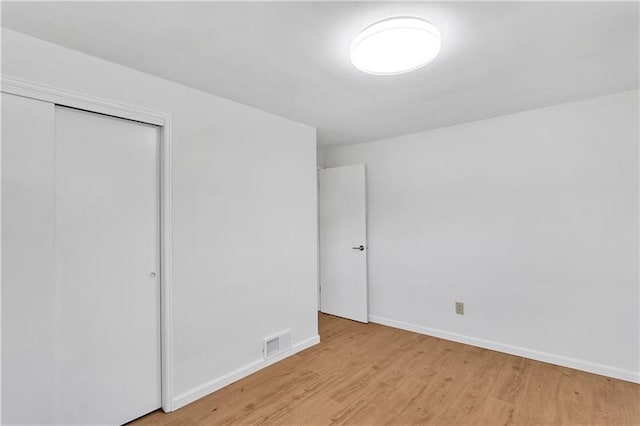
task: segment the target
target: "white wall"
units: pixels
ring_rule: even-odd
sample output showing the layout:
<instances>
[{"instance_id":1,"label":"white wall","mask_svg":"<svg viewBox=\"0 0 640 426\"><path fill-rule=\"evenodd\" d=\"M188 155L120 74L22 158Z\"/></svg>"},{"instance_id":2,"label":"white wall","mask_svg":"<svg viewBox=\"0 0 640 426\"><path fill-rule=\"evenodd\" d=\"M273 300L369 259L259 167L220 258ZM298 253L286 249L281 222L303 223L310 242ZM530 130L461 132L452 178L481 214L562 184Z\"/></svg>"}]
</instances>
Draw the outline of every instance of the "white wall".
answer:
<instances>
[{"instance_id":1,"label":"white wall","mask_svg":"<svg viewBox=\"0 0 640 426\"><path fill-rule=\"evenodd\" d=\"M8 76L173 115L173 200L174 400L181 405L261 366L263 337L288 328L292 329L293 345L298 348L317 342L317 222L315 129L271 114L8 30L2 30L2 74ZM25 326L4 315L2 323L4 336ZM11 292L4 292L3 309L12 303ZM20 286L19 282L4 282L3 289ZM4 247L3 256L11 256Z\"/></svg>"},{"instance_id":2,"label":"white wall","mask_svg":"<svg viewBox=\"0 0 640 426\"><path fill-rule=\"evenodd\" d=\"M629 380L639 381L638 190L638 91L632 91L363 144L329 149L324 154L325 167L359 163L367 164L370 301L371 320ZM454 301L465 302L465 316L455 315Z\"/></svg>"}]
</instances>

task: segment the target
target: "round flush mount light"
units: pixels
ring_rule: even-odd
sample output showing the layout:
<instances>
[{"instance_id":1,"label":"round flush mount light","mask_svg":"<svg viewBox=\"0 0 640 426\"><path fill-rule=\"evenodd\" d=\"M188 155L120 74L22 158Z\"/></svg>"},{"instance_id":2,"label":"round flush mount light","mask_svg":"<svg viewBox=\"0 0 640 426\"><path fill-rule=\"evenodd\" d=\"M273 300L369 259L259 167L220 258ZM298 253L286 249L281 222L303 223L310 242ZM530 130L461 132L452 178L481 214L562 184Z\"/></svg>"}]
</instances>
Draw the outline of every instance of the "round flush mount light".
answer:
<instances>
[{"instance_id":1,"label":"round flush mount light","mask_svg":"<svg viewBox=\"0 0 640 426\"><path fill-rule=\"evenodd\" d=\"M369 26L359 33L351 45L351 60L354 66L363 72L380 75L389 75L405 73L419 68L429 63L436 57L440 50L441 41L438 29L431 23L422 19L411 17L398 17L380 21Z\"/></svg>"}]
</instances>

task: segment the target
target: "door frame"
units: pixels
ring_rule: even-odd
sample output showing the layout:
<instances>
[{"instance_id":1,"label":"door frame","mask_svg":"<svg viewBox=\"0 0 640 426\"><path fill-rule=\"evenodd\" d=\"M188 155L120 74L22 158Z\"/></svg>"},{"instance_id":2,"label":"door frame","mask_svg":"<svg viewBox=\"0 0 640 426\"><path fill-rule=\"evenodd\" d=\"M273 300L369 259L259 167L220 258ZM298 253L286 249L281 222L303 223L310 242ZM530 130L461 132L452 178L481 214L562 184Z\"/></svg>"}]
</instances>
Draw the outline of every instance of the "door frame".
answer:
<instances>
[{"instance_id":1,"label":"door frame","mask_svg":"<svg viewBox=\"0 0 640 426\"><path fill-rule=\"evenodd\" d=\"M79 93L18 79L3 75L1 79L0 92L106 115L140 122L157 126L160 131L159 161L160 221L160 320L161 358L161 398L163 412L170 412L174 410L173 403L173 343L172 322L173 314L172 283L172 238L171 197L172 193L171 168L171 130L172 118L170 114L151 111Z\"/></svg>"}]
</instances>

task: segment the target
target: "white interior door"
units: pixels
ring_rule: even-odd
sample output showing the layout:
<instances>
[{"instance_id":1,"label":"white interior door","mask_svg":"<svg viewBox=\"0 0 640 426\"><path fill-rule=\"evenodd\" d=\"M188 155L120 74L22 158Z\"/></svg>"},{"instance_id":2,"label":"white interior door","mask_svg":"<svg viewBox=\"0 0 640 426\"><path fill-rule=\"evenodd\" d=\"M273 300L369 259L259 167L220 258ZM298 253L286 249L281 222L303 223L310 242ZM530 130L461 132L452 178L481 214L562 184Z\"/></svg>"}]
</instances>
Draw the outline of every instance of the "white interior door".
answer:
<instances>
[{"instance_id":1,"label":"white interior door","mask_svg":"<svg viewBox=\"0 0 640 426\"><path fill-rule=\"evenodd\" d=\"M365 165L353 165L341 167L322 169L319 173L320 271L321 294L320 303L322 312L363 322L368 322L367 255L366 228L366 202Z\"/></svg>"},{"instance_id":2,"label":"white interior door","mask_svg":"<svg viewBox=\"0 0 640 426\"><path fill-rule=\"evenodd\" d=\"M161 407L159 235L159 135L157 127L122 119L56 106L55 117L55 224L55 254L57 323L54 373L55 381L55 422L61 424L121 424Z\"/></svg>"}]
</instances>

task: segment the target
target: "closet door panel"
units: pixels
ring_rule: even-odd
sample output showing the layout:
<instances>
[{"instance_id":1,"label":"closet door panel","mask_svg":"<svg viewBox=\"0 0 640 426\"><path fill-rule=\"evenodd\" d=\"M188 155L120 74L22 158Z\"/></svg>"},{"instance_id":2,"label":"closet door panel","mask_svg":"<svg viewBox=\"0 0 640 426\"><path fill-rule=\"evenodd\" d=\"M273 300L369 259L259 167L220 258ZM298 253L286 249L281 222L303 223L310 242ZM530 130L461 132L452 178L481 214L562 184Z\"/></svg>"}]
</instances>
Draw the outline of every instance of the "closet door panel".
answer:
<instances>
[{"instance_id":1,"label":"closet door panel","mask_svg":"<svg viewBox=\"0 0 640 426\"><path fill-rule=\"evenodd\" d=\"M46 424L52 421L55 392L53 371L55 331L54 232L54 166L55 108L54 104L2 93L2 388L2 424Z\"/></svg>"},{"instance_id":2,"label":"closet door panel","mask_svg":"<svg viewBox=\"0 0 640 426\"><path fill-rule=\"evenodd\" d=\"M55 193L56 269L58 324L56 363L56 380L58 397L56 421L65 424L121 424L159 408L161 404L160 376L159 197L158 153L159 133L157 127L117 118L57 106L56 117Z\"/></svg>"}]
</instances>

